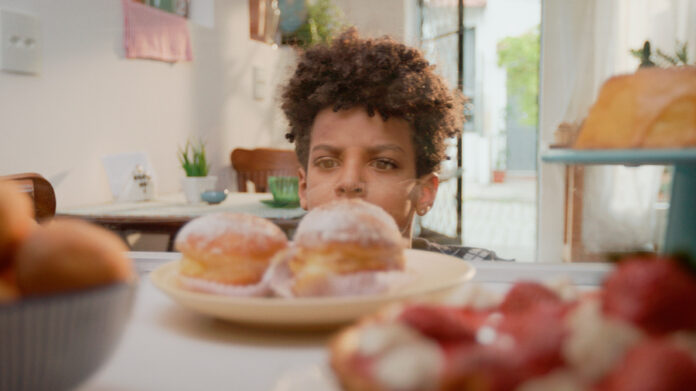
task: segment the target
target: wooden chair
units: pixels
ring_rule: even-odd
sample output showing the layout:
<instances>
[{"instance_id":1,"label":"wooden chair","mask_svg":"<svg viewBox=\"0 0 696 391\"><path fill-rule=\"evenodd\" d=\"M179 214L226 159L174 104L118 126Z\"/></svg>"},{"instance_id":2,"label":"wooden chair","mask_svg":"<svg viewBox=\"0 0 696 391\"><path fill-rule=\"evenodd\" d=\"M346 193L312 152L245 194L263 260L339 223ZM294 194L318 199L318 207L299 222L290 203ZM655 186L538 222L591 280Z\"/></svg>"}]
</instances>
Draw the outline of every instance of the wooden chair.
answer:
<instances>
[{"instance_id":1,"label":"wooden chair","mask_svg":"<svg viewBox=\"0 0 696 391\"><path fill-rule=\"evenodd\" d=\"M56 207L56 200L54 190L51 184L42 175L35 173L21 173L1 177L4 179L8 179L16 181L20 186L22 190L30 195L34 203L35 216L38 221L55 216Z\"/></svg>"},{"instance_id":2,"label":"wooden chair","mask_svg":"<svg viewBox=\"0 0 696 391\"><path fill-rule=\"evenodd\" d=\"M231 154L231 162L233 167L237 173L237 183L239 192L247 192L247 181L251 181L254 184L256 192L268 192L267 185L268 176L296 176L300 165L294 150L270 149L270 148L246 149L238 149L233 150Z\"/></svg>"}]
</instances>

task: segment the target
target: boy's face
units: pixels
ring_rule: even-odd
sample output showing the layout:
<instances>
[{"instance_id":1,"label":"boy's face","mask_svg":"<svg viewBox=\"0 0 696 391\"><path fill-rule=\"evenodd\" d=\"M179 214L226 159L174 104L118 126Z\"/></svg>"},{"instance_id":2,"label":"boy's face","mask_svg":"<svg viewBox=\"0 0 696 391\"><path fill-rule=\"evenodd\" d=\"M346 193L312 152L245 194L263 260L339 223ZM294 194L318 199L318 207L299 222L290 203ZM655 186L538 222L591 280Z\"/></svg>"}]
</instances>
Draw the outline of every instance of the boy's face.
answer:
<instances>
[{"instance_id":1,"label":"boy's face","mask_svg":"<svg viewBox=\"0 0 696 391\"><path fill-rule=\"evenodd\" d=\"M334 112L330 107L317 113L311 132L307 170L300 168L300 183L299 194L302 207L308 210L330 201L343 198L359 198L382 207L395 219L405 237L410 238L413 215L417 210L422 212L431 206L437 190L438 181L436 174L428 174L417 180L416 171L415 152L410 133L410 125L402 119L390 117L386 122L378 114L370 117L362 107Z\"/></svg>"}]
</instances>

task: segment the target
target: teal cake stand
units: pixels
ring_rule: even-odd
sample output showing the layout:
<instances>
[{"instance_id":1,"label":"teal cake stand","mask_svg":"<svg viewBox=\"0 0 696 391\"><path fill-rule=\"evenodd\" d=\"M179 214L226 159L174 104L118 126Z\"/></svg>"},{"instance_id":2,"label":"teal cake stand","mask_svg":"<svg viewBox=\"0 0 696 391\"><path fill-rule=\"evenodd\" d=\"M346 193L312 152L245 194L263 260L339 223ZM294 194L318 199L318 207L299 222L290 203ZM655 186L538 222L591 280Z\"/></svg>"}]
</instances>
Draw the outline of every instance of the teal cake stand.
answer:
<instances>
[{"instance_id":1,"label":"teal cake stand","mask_svg":"<svg viewBox=\"0 0 696 391\"><path fill-rule=\"evenodd\" d=\"M688 149L642 149L620 150L587 150L553 149L542 154L541 160L548 163L578 164L589 165L610 165L617 164L629 166L650 165L674 165L674 172L668 220L663 253L684 253L696 258L696 147Z\"/></svg>"}]
</instances>

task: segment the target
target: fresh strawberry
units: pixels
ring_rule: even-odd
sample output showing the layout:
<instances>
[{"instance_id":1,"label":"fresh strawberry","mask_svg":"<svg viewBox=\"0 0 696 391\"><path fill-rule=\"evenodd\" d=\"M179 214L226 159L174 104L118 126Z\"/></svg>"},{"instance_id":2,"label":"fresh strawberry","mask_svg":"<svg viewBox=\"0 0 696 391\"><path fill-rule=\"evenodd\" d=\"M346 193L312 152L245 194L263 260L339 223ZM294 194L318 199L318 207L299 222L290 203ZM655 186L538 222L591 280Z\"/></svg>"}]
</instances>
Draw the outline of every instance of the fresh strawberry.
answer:
<instances>
[{"instance_id":1,"label":"fresh strawberry","mask_svg":"<svg viewBox=\"0 0 696 391\"><path fill-rule=\"evenodd\" d=\"M602 302L603 312L609 316L614 316L624 320L632 322L652 334L662 334L683 329L696 329L696 277L688 272L686 268L669 258L649 258L643 257L624 261L619 264L614 272L609 275L603 285Z\"/></svg>"},{"instance_id":2,"label":"fresh strawberry","mask_svg":"<svg viewBox=\"0 0 696 391\"><path fill-rule=\"evenodd\" d=\"M441 306L427 305L414 305L406 308L400 316L400 320L424 335L442 342L450 341L457 342L463 342L473 340L477 329L485 320L489 313L488 311L463 310L458 308Z\"/></svg>"},{"instance_id":3,"label":"fresh strawberry","mask_svg":"<svg viewBox=\"0 0 696 391\"><path fill-rule=\"evenodd\" d=\"M521 359L507 350L487 345L469 344L451 353L446 370L444 371L441 389L447 391L500 391L513 390L525 379L522 372Z\"/></svg>"},{"instance_id":4,"label":"fresh strawberry","mask_svg":"<svg viewBox=\"0 0 696 391\"><path fill-rule=\"evenodd\" d=\"M558 295L543 285L535 282L518 282L509 290L500 306L500 310L505 314L523 312L541 302L562 302Z\"/></svg>"},{"instance_id":5,"label":"fresh strawberry","mask_svg":"<svg viewBox=\"0 0 696 391\"><path fill-rule=\"evenodd\" d=\"M563 319L568 307L565 303L542 302L522 313L506 314L497 332L512 336L515 341L514 355L520 359L520 372L525 379L545 374L565 363L562 354L562 344L567 333Z\"/></svg>"},{"instance_id":6,"label":"fresh strawberry","mask_svg":"<svg viewBox=\"0 0 696 391\"><path fill-rule=\"evenodd\" d=\"M617 366L614 371L606 377L596 389L602 391L689 391L696 390L696 363L691 355L661 339L650 339L631 349Z\"/></svg>"},{"instance_id":7,"label":"fresh strawberry","mask_svg":"<svg viewBox=\"0 0 696 391\"><path fill-rule=\"evenodd\" d=\"M512 390L526 380L546 374L565 364L561 353L562 343L566 333L563 323L563 317L567 308L566 304L542 301L523 312L503 315L498 322L487 323L478 329L476 343L462 344L448 351L449 365L445 373L443 390L476 390L495 391ZM483 339L483 332L491 333Z\"/></svg>"}]
</instances>

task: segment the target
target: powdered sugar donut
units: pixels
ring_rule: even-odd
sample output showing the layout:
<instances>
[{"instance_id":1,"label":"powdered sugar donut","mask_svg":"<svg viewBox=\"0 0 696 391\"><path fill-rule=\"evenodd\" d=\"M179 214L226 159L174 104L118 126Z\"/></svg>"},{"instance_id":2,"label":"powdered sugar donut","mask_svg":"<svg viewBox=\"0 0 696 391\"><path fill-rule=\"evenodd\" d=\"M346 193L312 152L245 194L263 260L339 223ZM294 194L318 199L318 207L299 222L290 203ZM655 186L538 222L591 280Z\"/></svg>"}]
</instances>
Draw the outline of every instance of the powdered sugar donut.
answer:
<instances>
[{"instance_id":1,"label":"powdered sugar donut","mask_svg":"<svg viewBox=\"0 0 696 391\"><path fill-rule=\"evenodd\" d=\"M292 280L283 282L277 278L273 279L280 288L275 292L285 296L290 292L297 296L347 295L377 293L388 289L392 278L389 272L403 270L405 265L404 250L404 241L394 220L389 214L379 207L357 199L336 201L322 205L310 211L300 223L295 234L293 250L287 252L278 269L284 274L289 276Z\"/></svg>"},{"instance_id":2,"label":"powdered sugar donut","mask_svg":"<svg viewBox=\"0 0 696 391\"><path fill-rule=\"evenodd\" d=\"M230 295L254 296L264 294L267 289L257 285L262 284L262 278L274 255L288 246L288 240L282 230L270 221L253 215L232 213L215 213L196 218L184 226L178 234L175 241L175 248L182 253L180 272L181 284L190 289Z\"/></svg>"}]
</instances>

